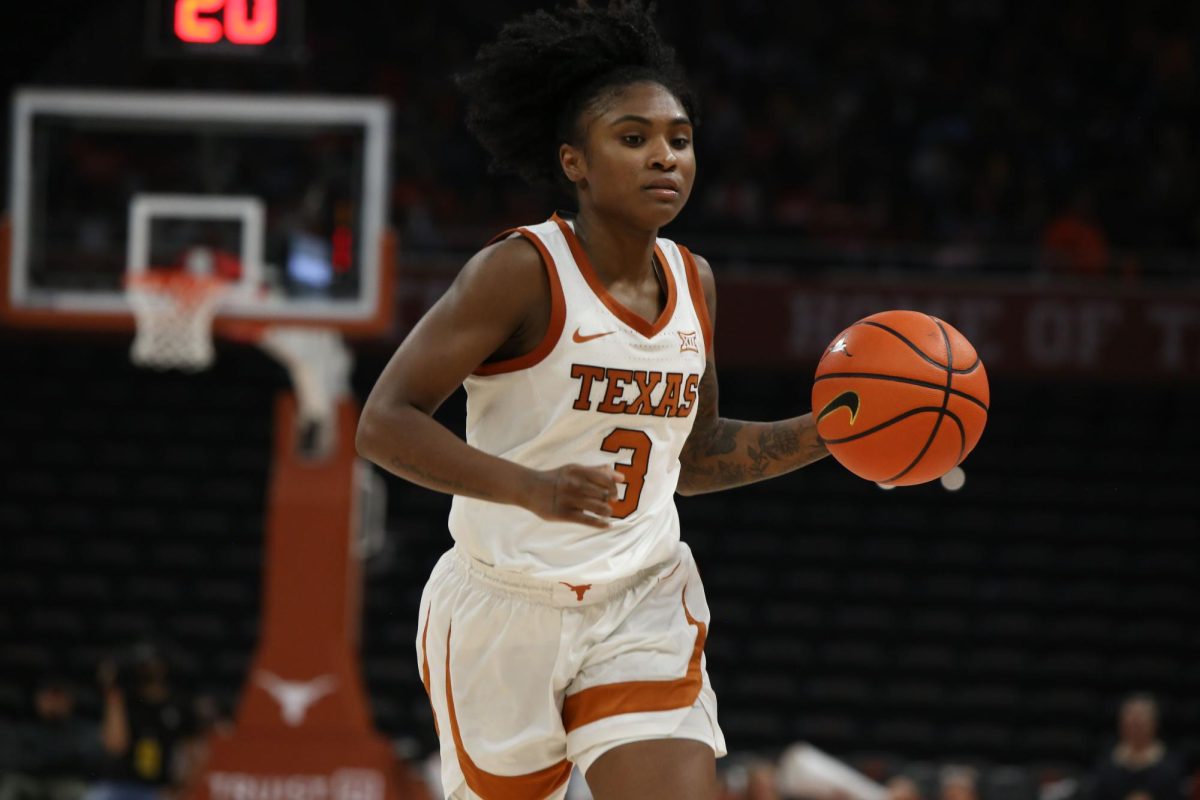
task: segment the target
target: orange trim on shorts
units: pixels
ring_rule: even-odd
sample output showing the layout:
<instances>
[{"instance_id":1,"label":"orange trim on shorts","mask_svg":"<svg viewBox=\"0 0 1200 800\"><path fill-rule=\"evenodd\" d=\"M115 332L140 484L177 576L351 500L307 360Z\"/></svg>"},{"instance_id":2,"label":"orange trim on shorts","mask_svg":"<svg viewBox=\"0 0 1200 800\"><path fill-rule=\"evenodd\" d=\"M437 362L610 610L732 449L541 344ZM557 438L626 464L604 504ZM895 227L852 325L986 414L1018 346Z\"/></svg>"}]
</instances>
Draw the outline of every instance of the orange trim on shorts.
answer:
<instances>
[{"instance_id":1,"label":"orange trim on shorts","mask_svg":"<svg viewBox=\"0 0 1200 800\"><path fill-rule=\"evenodd\" d=\"M551 293L551 313L547 329L541 341L532 351L520 356L491 363L482 364L474 370L474 374L480 376L489 376L517 371L531 367L542 361L553 349L561 335L565 325L566 311L564 296L556 265L553 258L539 238L529 230L521 228L515 230L538 250L548 277Z\"/></svg>"},{"instance_id":2,"label":"orange trim on shorts","mask_svg":"<svg viewBox=\"0 0 1200 800\"><path fill-rule=\"evenodd\" d=\"M452 689L450 663L450 628L447 632L445 676L447 704L451 731L461 771L470 789L485 800L530 800L549 797L569 780L572 770L572 764L565 759L544 769L520 775L510 776L495 775L479 768L470 758L464 746L458 725Z\"/></svg>"},{"instance_id":3,"label":"orange trim on shorts","mask_svg":"<svg viewBox=\"0 0 1200 800\"><path fill-rule=\"evenodd\" d=\"M693 256L687 248L681 245L677 245L684 262L691 300L700 321L707 352L711 354L713 350L713 331L706 299L696 263Z\"/></svg>"},{"instance_id":4,"label":"orange trim on shorts","mask_svg":"<svg viewBox=\"0 0 1200 800\"><path fill-rule=\"evenodd\" d=\"M440 737L440 729L437 718L436 710L433 705L430 684L430 671L428 658L427 639L430 618L432 615L432 607L430 607L422 635L421 643L422 657L422 677L424 688L429 699L436 734Z\"/></svg>"},{"instance_id":5,"label":"orange trim on shorts","mask_svg":"<svg viewBox=\"0 0 1200 800\"><path fill-rule=\"evenodd\" d=\"M683 608L688 623L697 627L697 633L694 648L685 676L675 680L634 681L593 686L565 698L562 713L565 729L570 732L584 725L615 715L673 710L692 706L699 695L703 682L701 662L707 626L691 616L684 599Z\"/></svg>"},{"instance_id":6,"label":"orange trim on shorts","mask_svg":"<svg viewBox=\"0 0 1200 800\"><path fill-rule=\"evenodd\" d=\"M667 259L656 242L654 253L663 271L667 285L667 299L663 309L656 321L651 323L627 308L609 293L607 288L596 274L588 256L571 227L555 213L552 218L557 224L566 240L581 274L598 299L620 320L647 338L652 338L664 329L673 316L677 301L677 291L673 272Z\"/></svg>"}]
</instances>

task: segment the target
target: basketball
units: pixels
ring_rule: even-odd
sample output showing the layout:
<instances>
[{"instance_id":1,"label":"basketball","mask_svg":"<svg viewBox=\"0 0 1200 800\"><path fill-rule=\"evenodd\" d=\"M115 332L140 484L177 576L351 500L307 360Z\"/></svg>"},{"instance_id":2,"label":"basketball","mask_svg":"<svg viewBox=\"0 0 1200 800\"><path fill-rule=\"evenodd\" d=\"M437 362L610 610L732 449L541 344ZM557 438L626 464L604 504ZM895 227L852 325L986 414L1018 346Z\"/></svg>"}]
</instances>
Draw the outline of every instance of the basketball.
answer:
<instances>
[{"instance_id":1,"label":"basketball","mask_svg":"<svg viewBox=\"0 0 1200 800\"><path fill-rule=\"evenodd\" d=\"M845 329L829 343L817 367L812 392L812 406L818 432L835 459L857 476L886 486L913 485L935 480L962 462L977 444L987 422L990 394L985 369L973 346L959 331L936 317L910 310L893 310L870 315Z\"/></svg>"}]
</instances>

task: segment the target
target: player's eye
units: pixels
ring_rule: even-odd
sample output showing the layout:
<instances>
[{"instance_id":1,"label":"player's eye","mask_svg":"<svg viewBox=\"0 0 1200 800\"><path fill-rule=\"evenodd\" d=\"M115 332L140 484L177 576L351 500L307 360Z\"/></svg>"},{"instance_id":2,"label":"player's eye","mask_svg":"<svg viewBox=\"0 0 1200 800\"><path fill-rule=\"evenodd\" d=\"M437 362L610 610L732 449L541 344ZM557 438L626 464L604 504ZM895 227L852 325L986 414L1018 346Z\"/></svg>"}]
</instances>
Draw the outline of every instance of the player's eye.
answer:
<instances>
[{"instance_id":1,"label":"player's eye","mask_svg":"<svg viewBox=\"0 0 1200 800\"><path fill-rule=\"evenodd\" d=\"M640 145L645 139L639 134L627 134L621 137L623 142L628 145L633 146Z\"/></svg>"},{"instance_id":2,"label":"player's eye","mask_svg":"<svg viewBox=\"0 0 1200 800\"><path fill-rule=\"evenodd\" d=\"M672 139L672 145L678 149L684 149L690 144L690 140L686 137L676 137Z\"/></svg>"}]
</instances>

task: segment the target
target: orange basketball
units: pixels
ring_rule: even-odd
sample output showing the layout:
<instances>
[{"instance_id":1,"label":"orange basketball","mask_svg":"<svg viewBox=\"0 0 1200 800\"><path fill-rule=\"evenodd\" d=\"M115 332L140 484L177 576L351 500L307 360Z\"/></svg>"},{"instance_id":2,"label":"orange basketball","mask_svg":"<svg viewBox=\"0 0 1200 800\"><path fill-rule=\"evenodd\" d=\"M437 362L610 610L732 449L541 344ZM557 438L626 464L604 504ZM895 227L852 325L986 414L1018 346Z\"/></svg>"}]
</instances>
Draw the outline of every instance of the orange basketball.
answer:
<instances>
[{"instance_id":1,"label":"orange basketball","mask_svg":"<svg viewBox=\"0 0 1200 800\"><path fill-rule=\"evenodd\" d=\"M976 445L987 422L990 394L985 369L973 346L961 333L940 319L915 311L895 310L878 313L856 322L834 338L818 364L812 391L812 408L818 431L833 456L855 475L886 485L913 485L937 479L962 462Z\"/></svg>"}]
</instances>

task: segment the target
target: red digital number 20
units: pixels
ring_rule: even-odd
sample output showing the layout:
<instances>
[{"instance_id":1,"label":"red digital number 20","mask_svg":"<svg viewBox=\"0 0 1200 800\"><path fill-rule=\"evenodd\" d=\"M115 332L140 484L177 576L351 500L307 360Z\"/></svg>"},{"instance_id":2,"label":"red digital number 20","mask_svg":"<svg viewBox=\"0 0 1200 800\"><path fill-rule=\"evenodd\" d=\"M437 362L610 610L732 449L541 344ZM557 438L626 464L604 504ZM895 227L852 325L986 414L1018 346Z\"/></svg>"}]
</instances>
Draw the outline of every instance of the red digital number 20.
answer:
<instances>
[{"instance_id":1,"label":"red digital number 20","mask_svg":"<svg viewBox=\"0 0 1200 800\"><path fill-rule=\"evenodd\" d=\"M251 16L246 0L175 0L174 30L180 40L192 43L216 43L224 37L234 44L261 45L268 43L275 37L278 28L277 15L277 0L258 0L254 4L254 12ZM224 21L209 16L224 11Z\"/></svg>"},{"instance_id":2,"label":"red digital number 20","mask_svg":"<svg viewBox=\"0 0 1200 800\"><path fill-rule=\"evenodd\" d=\"M625 496L611 503L613 518L624 519L637 509L648 469L652 443L649 437L644 431L621 428L616 428L602 442L601 451L615 454L625 450L633 451L630 460L614 464L614 469L625 477Z\"/></svg>"}]
</instances>

